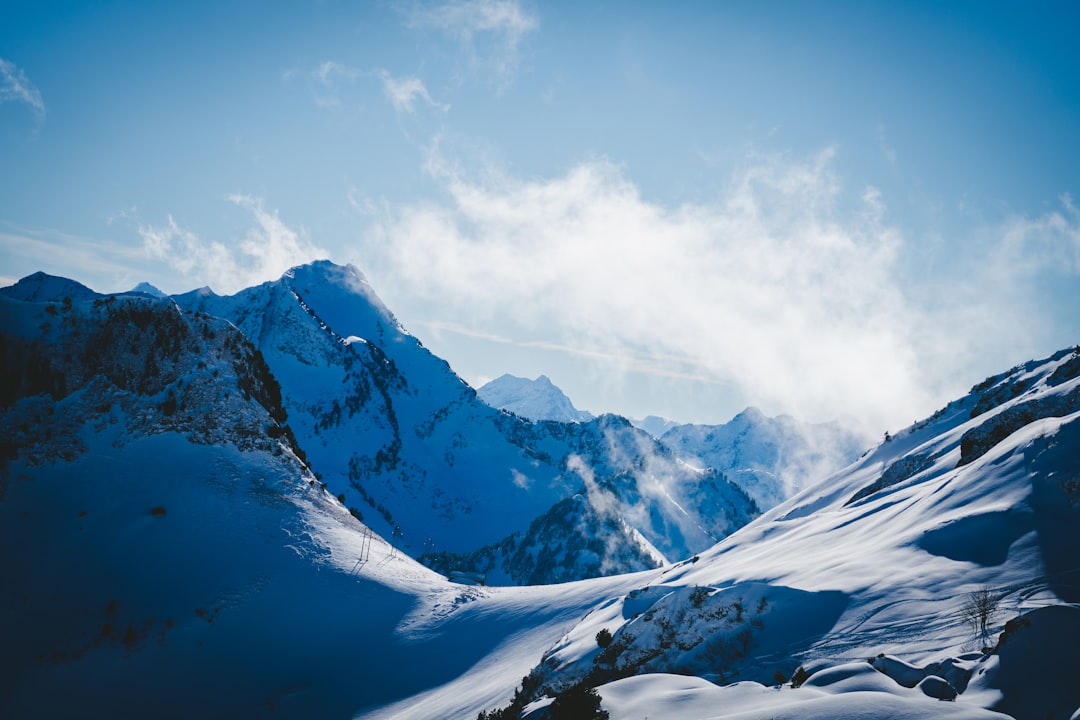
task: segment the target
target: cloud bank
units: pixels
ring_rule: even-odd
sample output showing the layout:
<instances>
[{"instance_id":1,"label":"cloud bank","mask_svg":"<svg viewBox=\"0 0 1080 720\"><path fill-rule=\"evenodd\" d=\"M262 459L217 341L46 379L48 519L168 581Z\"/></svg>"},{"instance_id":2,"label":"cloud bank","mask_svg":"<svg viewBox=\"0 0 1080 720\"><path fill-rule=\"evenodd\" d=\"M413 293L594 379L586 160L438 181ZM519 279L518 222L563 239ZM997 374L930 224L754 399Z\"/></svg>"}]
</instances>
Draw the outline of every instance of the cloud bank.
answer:
<instances>
[{"instance_id":1,"label":"cloud bank","mask_svg":"<svg viewBox=\"0 0 1080 720\"><path fill-rule=\"evenodd\" d=\"M515 343L588 355L612 370L737 387L745 403L814 421L852 414L880 430L909 423L966 388L971 357L990 347L1008 347L1022 323L979 287L950 304L903 279L905 238L885 221L887 209L879 191L871 187L848 199L831 169L831 150L802 161L762 155L742 169L713 201L669 207L645 199L619 167L601 158L580 164L559 178L522 181L491 170L479 178L467 176L435 152L428 167L444 186L450 201L381 208L369 244L377 274L389 278L396 292L437 308L432 323L463 324L473 333L506 336ZM1077 222L1058 213L1033 221L1015 221L1000 248L1042 242L1075 260Z\"/></svg>"}]
</instances>

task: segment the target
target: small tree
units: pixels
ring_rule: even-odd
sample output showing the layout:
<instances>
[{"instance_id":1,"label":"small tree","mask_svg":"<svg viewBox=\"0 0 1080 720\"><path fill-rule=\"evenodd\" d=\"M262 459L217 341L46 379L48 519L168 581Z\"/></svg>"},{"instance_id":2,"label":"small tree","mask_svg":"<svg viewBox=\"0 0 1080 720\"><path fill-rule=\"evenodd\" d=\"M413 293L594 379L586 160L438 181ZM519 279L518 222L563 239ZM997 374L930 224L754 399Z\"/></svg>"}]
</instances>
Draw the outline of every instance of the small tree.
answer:
<instances>
[{"instance_id":1,"label":"small tree","mask_svg":"<svg viewBox=\"0 0 1080 720\"><path fill-rule=\"evenodd\" d=\"M1000 601L1000 594L988 585L969 593L962 608L963 617L971 626L974 633L984 640L987 638L989 628L992 623Z\"/></svg>"},{"instance_id":2,"label":"small tree","mask_svg":"<svg viewBox=\"0 0 1080 720\"><path fill-rule=\"evenodd\" d=\"M613 637L611 632L607 628L603 628L596 634L595 639L599 648L606 648L611 644Z\"/></svg>"},{"instance_id":3,"label":"small tree","mask_svg":"<svg viewBox=\"0 0 1080 720\"><path fill-rule=\"evenodd\" d=\"M601 698L596 689L583 684L579 684L568 689L556 697L549 707L549 720L608 720L610 713L600 708Z\"/></svg>"}]
</instances>

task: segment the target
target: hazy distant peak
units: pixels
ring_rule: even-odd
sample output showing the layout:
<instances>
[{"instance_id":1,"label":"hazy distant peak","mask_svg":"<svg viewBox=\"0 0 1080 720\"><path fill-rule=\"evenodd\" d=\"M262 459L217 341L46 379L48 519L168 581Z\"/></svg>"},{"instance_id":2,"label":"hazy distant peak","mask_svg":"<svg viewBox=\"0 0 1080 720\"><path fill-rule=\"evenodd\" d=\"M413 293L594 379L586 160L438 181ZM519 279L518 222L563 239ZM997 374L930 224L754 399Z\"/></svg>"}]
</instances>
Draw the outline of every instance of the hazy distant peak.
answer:
<instances>
[{"instance_id":1,"label":"hazy distant peak","mask_svg":"<svg viewBox=\"0 0 1080 720\"><path fill-rule=\"evenodd\" d=\"M217 294L208 286L204 286L181 294L171 296L176 300L182 304L186 300L190 301L201 298L217 297Z\"/></svg>"},{"instance_id":2,"label":"hazy distant peak","mask_svg":"<svg viewBox=\"0 0 1080 720\"><path fill-rule=\"evenodd\" d=\"M578 410L567 396L545 375L540 375L534 380L505 374L481 387L477 391L480 399L493 407L504 409L531 420L552 420L564 422L585 422L593 418L592 414L585 411Z\"/></svg>"},{"instance_id":3,"label":"hazy distant peak","mask_svg":"<svg viewBox=\"0 0 1080 720\"><path fill-rule=\"evenodd\" d=\"M160 298L168 297L166 294L155 286L145 281L136 285L130 292L133 293L140 293Z\"/></svg>"},{"instance_id":4,"label":"hazy distant peak","mask_svg":"<svg viewBox=\"0 0 1080 720\"><path fill-rule=\"evenodd\" d=\"M649 433L654 437L659 439L667 432L673 428L677 427L680 423L669 419L654 415L650 415L643 418L629 420L633 425Z\"/></svg>"},{"instance_id":5,"label":"hazy distant peak","mask_svg":"<svg viewBox=\"0 0 1080 720\"><path fill-rule=\"evenodd\" d=\"M733 419L740 419L747 422L756 423L764 421L768 418L765 413L755 406L749 406L736 415Z\"/></svg>"}]
</instances>

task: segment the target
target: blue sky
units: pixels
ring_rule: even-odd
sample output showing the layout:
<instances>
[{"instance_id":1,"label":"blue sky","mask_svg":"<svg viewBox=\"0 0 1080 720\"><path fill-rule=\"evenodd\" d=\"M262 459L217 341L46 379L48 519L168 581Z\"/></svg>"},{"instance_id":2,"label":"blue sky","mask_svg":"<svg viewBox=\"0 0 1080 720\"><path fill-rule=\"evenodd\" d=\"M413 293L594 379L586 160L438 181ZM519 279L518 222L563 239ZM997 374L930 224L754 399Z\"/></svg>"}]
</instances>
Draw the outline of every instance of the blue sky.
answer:
<instances>
[{"instance_id":1,"label":"blue sky","mask_svg":"<svg viewBox=\"0 0 1080 720\"><path fill-rule=\"evenodd\" d=\"M0 7L0 283L40 270L76 278L100 291L120 291L146 279L170 293L208 284L221 293L277 277L289 266L321 256L357 265L406 326L474 385L505 372L532 377L545 372L584 409L720 423L748 404L813 419L850 415L877 433L920 418L991 373L1080 340L1080 60L1078 4L968 2L536 3L496 0L325 2L9 2Z\"/></svg>"}]
</instances>

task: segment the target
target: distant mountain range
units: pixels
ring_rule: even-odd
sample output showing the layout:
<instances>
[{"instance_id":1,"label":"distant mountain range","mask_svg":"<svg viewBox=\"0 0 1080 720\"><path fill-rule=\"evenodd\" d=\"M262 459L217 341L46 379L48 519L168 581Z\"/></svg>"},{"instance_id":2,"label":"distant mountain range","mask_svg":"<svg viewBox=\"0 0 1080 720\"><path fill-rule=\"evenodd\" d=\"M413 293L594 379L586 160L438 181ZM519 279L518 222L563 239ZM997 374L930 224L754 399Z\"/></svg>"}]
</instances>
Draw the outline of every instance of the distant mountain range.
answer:
<instances>
[{"instance_id":1,"label":"distant mountain range","mask_svg":"<svg viewBox=\"0 0 1080 720\"><path fill-rule=\"evenodd\" d=\"M745 490L761 509L768 509L852 462L870 445L870 439L859 432L835 422L816 424L803 423L789 416L768 417L752 406L740 413L728 423L715 425L681 424L655 416L631 422L655 437L676 456L698 467L718 470ZM535 421L586 422L594 417L587 412L577 410L567 396L544 375L534 380L504 375L478 389L479 398L490 405Z\"/></svg>"}]
</instances>

